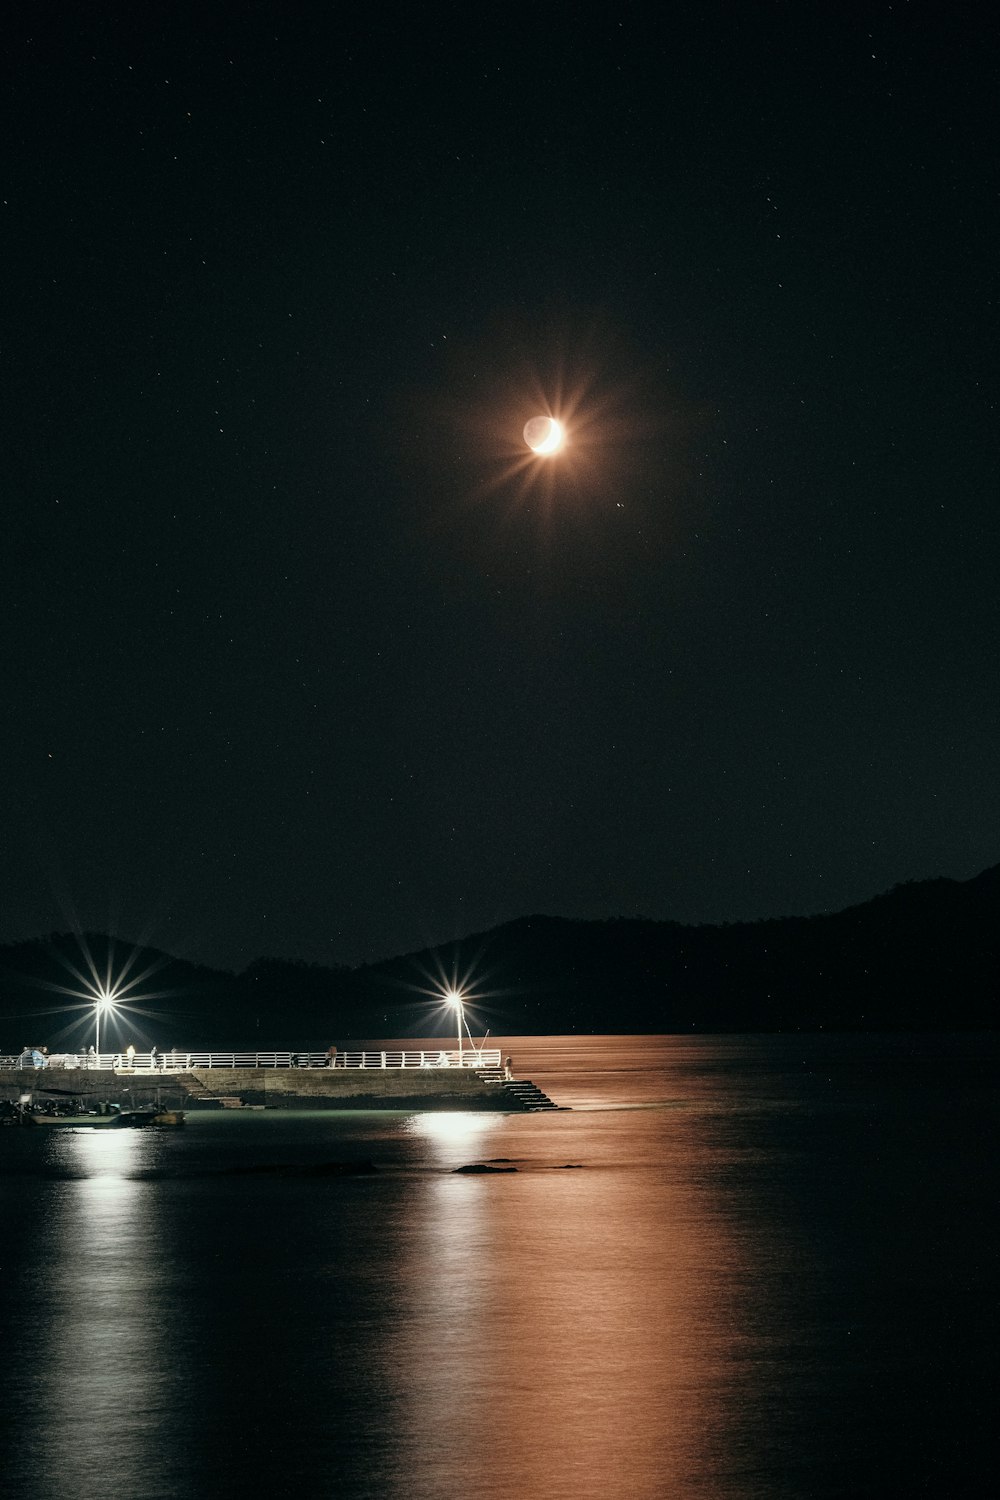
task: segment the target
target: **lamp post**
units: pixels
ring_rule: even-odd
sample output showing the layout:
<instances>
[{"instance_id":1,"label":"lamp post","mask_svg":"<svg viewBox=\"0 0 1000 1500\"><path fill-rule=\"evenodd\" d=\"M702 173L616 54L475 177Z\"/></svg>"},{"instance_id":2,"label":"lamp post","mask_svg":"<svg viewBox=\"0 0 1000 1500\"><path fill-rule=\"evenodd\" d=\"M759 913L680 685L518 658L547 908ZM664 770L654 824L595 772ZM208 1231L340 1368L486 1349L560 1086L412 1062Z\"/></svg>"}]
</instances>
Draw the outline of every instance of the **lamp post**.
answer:
<instances>
[{"instance_id":1,"label":"lamp post","mask_svg":"<svg viewBox=\"0 0 1000 1500\"><path fill-rule=\"evenodd\" d=\"M102 1012L107 1012L111 1006L111 999L106 993L101 992L95 1001L95 1054L99 1064L100 1050L100 1024Z\"/></svg>"},{"instance_id":2,"label":"lamp post","mask_svg":"<svg viewBox=\"0 0 1000 1500\"><path fill-rule=\"evenodd\" d=\"M463 1000L462 990L450 989L446 993L446 1001L456 1009L457 1024L459 1067L463 1067L463 1038L462 1033L464 1021Z\"/></svg>"}]
</instances>

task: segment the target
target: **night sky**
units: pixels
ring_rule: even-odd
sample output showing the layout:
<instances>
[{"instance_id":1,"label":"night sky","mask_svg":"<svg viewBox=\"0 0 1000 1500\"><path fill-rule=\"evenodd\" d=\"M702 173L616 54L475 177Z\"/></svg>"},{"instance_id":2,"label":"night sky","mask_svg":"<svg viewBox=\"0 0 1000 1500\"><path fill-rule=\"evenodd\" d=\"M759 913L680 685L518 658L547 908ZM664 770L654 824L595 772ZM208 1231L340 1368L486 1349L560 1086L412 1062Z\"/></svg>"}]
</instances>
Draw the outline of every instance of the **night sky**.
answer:
<instances>
[{"instance_id":1,"label":"night sky","mask_svg":"<svg viewBox=\"0 0 1000 1500\"><path fill-rule=\"evenodd\" d=\"M259 954L355 965L536 913L712 922L838 909L908 879L970 876L1000 859L995 313L994 56L982 7L895 4L841 7L778 3L534 10L273 5L9 7L5 12L0 166L3 668L1 941L80 925L113 930L200 961L239 968ZM533 459L520 434L540 412L566 422L564 452Z\"/></svg>"}]
</instances>

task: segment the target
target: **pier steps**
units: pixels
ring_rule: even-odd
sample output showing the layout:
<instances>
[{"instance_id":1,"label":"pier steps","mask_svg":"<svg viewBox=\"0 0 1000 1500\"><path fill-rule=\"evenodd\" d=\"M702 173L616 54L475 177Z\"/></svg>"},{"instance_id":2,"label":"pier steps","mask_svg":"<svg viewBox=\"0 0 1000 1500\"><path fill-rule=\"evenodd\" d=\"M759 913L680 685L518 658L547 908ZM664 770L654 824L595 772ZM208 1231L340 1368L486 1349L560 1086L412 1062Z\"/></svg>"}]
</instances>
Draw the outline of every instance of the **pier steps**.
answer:
<instances>
[{"instance_id":1,"label":"pier steps","mask_svg":"<svg viewBox=\"0 0 1000 1500\"><path fill-rule=\"evenodd\" d=\"M536 1110L555 1110L561 1108L547 1095L529 1080L506 1079L502 1071L498 1069L485 1069L478 1072L478 1076L486 1083L502 1085L509 1098L517 1102L519 1108L527 1111Z\"/></svg>"},{"instance_id":2,"label":"pier steps","mask_svg":"<svg viewBox=\"0 0 1000 1500\"><path fill-rule=\"evenodd\" d=\"M232 1092L232 1072L228 1070L224 1072L220 1068L218 1079L193 1071L184 1074L184 1089L190 1101L232 1108L242 1104L242 1097Z\"/></svg>"}]
</instances>

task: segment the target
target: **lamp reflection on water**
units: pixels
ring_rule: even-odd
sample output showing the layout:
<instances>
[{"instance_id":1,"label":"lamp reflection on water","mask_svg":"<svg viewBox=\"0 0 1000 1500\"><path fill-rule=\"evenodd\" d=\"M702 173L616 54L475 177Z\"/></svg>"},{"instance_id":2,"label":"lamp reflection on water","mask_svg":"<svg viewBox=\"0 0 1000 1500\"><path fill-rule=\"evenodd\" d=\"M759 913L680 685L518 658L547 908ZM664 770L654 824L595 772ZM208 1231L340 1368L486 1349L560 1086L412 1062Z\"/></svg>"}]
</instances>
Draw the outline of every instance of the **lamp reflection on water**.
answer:
<instances>
[{"instance_id":1,"label":"lamp reflection on water","mask_svg":"<svg viewBox=\"0 0 1000 1500\"><path fill-rule=\"evenodd\" d=\"M424 1137L436 1143L467 1146L477 1140L481 1135L497 1126L501 1117L486 1113L457 1111L426 1113L415 1115L405 1121L405 1128L409 1133Z\"/></svg>"},{"instance_id":2,"label":"lamp reflection on water","mask_svg":"<svg viewBox=\"0 0 1000 1500\"><path fill-rule=\"evenodd\" d=\"M149 1142L136 1130L116 1126L100 1129L81 1128L60 1130L55 1140L56 1154L60 1164L78 1174L83 1174L84 1180L112 1177L116 1182L122 1182L122 1175L141 1163L141 1147Z\"/></svg>"},{"instance_id":3,"label":"lamp reflection on water","mask_svg":"<svg viewBox=\"0 0 1000 1500\"><path fill-rule=\"evenodd\" d=\"M139 1132L125 1127L94 1130L61 1131L55 1143L55 1160L71 1179L71 1191L62 1197L64 1208L61 1241L70 1241L59 1270L71 1283L79 1277L86 1282L90 1316L85 1325L87 1341L106 1340L122 1315L122 1299L130 1299L146 1276L153 1273L153 1250L150 1233L151 1197L146 1184L134 1176L148 1159L152 1142Z\"/></svg>"},{"instance_id":4,"label":"lamp reflection on water","mask_svg":"<svg viewBox=\"0 0 1000 1500\"><path fill-rule=\"evenodd\" d=\"M60 1315L40 1322L48 1346L39 1355L47 1378L39 1387L38 1432L59 1435L60 1442L86 1473L105 1474L109 1482L109 1433L129 1451L144 1452L152 1459L159 1456L160 1416L169 1398L168 1374L154 1352L154 1336L162 1321L161 1303L167 1269L162 1262L157 1186L143 1178L157 1156L157 1143L141 1132L126 1128L52 1131L50 1164L57 1177L49 1208L46 1297Z\"/></svg>"},{"instance_id":5,"label":"lamp reflection on water","mask_svg":"<svg viewBox=\"0 0 1000 1500\"><path fill-rule=\"evenodd\" d=\"M149 1210L142 1215L142 1230L137 1220L139 1205L137 1195L146 1196L143 1183L134 1181L133 1176L142 1165L151 1143L136 1130L113 1128L60 1131L53 1143L55 1163L72 1179L72 1192L66 1206L75 1223L73 1258L78 1266L89 1262L89 1298L92 1311L105 1305L111 1313L113 1297L120 1291L120 1278L130 1270L136 1249L142 1256Z\"/></svg>"}]
</instances>

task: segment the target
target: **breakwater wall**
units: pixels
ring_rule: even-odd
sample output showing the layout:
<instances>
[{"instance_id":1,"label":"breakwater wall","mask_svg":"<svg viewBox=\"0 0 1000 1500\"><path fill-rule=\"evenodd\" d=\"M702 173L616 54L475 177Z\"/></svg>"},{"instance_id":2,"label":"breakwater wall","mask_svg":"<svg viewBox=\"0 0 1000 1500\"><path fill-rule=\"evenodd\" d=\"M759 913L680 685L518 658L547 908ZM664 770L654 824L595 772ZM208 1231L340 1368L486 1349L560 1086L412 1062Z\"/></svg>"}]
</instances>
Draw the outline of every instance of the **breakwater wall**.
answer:
<instances>
[{"instance_id":1,"label":"breakwater wall","mask_svg":"<svg viewBox=\"0 0 1000 1500\"><path fill-rule=\"evenodd\" d=\"M25 1092L36 1098L72 1097L88 1103L104 1101L141 1106L158 1102L185 1109L224 1108L223 1100L270 1109L301 1109L462 1110L518 1112L525 1106L499 1084L481 1080L472 1069L381 1069L219 1068L151 1074L52 1068L43 1070L21 1069L0 1071L0 1098L16 1101Z\"/></svg>"}]
</instances>

